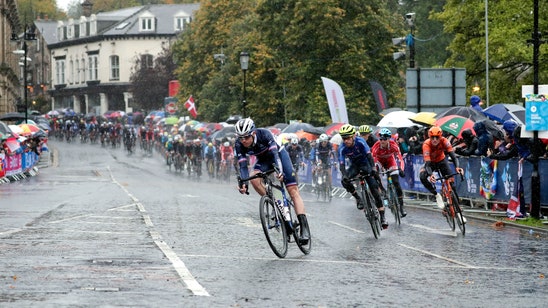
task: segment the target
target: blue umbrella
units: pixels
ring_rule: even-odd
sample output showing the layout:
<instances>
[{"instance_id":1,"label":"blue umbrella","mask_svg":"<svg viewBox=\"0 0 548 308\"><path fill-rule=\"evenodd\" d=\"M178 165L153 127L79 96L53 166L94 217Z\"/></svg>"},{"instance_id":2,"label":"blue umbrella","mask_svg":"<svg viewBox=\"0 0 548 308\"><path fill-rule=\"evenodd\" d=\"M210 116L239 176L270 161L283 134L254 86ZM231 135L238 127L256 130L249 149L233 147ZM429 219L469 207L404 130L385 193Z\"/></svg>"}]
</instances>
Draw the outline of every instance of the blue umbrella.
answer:
<instances>
[{"instance_id":1,"label":"blue umbrella","mask_svg":"<svg viewBox=\"0 0 548 308\"><path fill-rule=\"evenodd\" d=\"M499 121L497 122L503 123L507 117L509 112L507 108L502 104L495 104L483 110L483 112L486 116L492 120Z\"/></svg>"}]
</instances>

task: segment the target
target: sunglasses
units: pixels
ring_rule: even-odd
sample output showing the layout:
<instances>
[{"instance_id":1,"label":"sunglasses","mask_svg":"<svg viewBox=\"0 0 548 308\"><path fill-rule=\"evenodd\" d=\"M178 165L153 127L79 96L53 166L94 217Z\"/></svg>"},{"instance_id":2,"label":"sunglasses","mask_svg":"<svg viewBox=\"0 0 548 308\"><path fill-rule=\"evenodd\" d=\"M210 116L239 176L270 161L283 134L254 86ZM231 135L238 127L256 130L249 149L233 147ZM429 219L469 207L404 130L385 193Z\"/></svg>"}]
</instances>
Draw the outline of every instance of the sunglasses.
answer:
<instances>
[{"instance_id":1,"label":"sunglasses","mask_svg":"<svg viewBox=\"0 0 548 308\"><path fill-rule=\"evenodd\" d=\"M237 137L241 140L246 140L250 138L251 137L253 136L251 135L245 135L247 136L243 136Z\"/></svg>"},{"instance_id":2,"label":"sunglasses","mask_svg":"<svg viewBox=\"0 0 548 308\"><path fill-rule=\"evenodd\" d=\"M433 139L438 139L441 137L437 136L433 136L429 138Z\"/></svg>"},{"instance_id":3,"label":"sunglasses","mask_svg":"<svg viewBox=\"0 0 548 308\"><path fill-rule=\"evenodd\" d=\"M383 141L389 140L390 138L391 137L380 136L380 138L379 139Z\"/></svg>"}]
</instances>

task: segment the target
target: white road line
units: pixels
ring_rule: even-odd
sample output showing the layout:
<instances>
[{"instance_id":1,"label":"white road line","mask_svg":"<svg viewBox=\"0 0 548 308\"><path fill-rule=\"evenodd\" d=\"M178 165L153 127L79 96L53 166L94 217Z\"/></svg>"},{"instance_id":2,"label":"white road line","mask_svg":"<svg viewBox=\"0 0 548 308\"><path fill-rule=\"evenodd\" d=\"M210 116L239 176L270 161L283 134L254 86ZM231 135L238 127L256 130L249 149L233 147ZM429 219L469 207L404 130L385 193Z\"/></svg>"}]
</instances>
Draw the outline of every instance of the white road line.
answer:
<instances>
[{"instance_id":1,"label":"white road line","mask_svg":"<svg viewBox=\"0 0 548 308\"><path fill-rule=\"evenodd\" d=\"M20 228L16 228L18 229L7 230L9 231L0 232L0 236L7 235L8 235L24 230Z\"/></svg>"},{"instance_id":2,"label":"white road line","mask_svg":"<svg viewBox=\"0 0 548 308\"><path fill-rule=\"evenodd\" d=\"M184 263L171 248L171 247L164 242L160 234L155 230L150 230L150 234L155 243L158 247L171 262L174 268L185 285L194 295L201 296L210 296L210 294L203 288L186 267ZM140 203L138 199L131 195L127 189L118 182L108 168L112 181L117 185L135 201L140 212L145 214L146 210L145 207ZM143 219L148 227L154 227L149 216L150 215L142 214Z\"/></svg>"},{"instance_id":3,"label":"white road line","mask_svg":"<svg viewBox=\"0 0 548 308\"><path fill-rule=\"evenodd\" d=\"M399 243L398 245L405 248L419 252L425 254L444 260L452 263L460 265L467 268L478 268L475 266L473 266L469 264L462 262L446 257L433 253L429 252L425 250L413 247L403 244Z\"/></svg>"},{"instance_id":4,"label":"white road line","mask_svg":"<svg viewBox=\"0 0 548 308\"><path fill-rule=\"evenodd\" d=\"M118 211L123 210L137 206L136 205L136 203L132 203L132 204L121 206L109 209L106 211Z\"/></svg>"},{"instance_id":5,"label":"white road line","mask_svg":"<svg viewBox=\"0 0 548 308\"><path fill-rule=\"evenodd\" d=\"M456 237L458 236L457 232L455 231L444 229L436 229L426 226L418 224L407 224L410 226L416 228L425 230L429 232L442 235L446 235Z\"/></svg>"},{"instance_id":6,"label":"white road line","mask_svg":"<svg viewBox=\"0 0 548 308\"><path fill-rule=\"evenodd\" d=\"M91 214L86 214L88 215L81 215L75 216L68 218L55 221L51 221L47 223L53 224L67 221L74 220L82 218L91 216Z\"/></svg>"},{"instance_id":7,"label":"white road line","mask_svg":"<svg viewBox=\"0 0 548 308\"><path fill-rule=\"evenodd\" d=\"M352 231L358 233L364 233L366 232L356 229L352 228L342 224L332 221L327 221L330 223L338 226Z\"/></svg>"}]
</instances>

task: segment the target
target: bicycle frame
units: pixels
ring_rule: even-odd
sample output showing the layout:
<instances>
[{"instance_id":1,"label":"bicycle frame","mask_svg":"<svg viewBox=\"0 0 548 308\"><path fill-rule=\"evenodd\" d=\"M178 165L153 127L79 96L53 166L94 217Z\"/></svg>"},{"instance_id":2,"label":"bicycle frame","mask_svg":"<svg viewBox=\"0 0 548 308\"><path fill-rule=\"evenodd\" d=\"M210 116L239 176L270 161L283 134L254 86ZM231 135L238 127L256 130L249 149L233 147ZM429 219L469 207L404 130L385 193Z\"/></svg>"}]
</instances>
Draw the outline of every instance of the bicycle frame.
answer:
<instances>
[{"instance_id":1,"label":"bicycle frame","mask_svg":"<svg viewBox=\"0 0 548 308\"><path fill-rule=\"evenodd\" d=\"M458 174L461 176L461 180L463 179L463 175L459 173L454 173L443 176L439 170L436 170L439 176L436 180L441 182L442 186L441 194L444 200L445 206L444 210L446 219L452 231L454 231L456 226L455 219L463 236L465 233L465 225L463 219L462 211L459 204L458 198L451 185L454 181L453 175L454 176Z\"/></svg>"}]
</instances>

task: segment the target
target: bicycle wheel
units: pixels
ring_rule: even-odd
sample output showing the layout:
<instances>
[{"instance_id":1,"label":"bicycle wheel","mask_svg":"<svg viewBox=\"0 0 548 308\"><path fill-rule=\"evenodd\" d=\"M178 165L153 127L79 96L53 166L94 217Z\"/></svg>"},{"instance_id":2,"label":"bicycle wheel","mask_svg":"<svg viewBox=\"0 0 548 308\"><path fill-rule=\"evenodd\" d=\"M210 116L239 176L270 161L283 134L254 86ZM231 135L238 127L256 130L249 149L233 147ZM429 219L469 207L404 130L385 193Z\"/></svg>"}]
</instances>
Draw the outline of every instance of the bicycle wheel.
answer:
<instances>
[{"instance_id":1,"label":"bicycle wheel","mask_svg":"<svg viewBox=\"0 0 548 308\"><path fill-rule=\"evenodd\" d=\"M380 224L380 214L377 209L372 203L373 199L370 192L361 190L362 200L365 200L365 214L366 218L370 225L374 235L375 239L379 239L381 227Z\"/></svg>"},{"instance_id":2,"label":"bicycle wheel","mask_svg":"<svg viewBox=\"0 0 548 308\"><path fill-rule=\"evenodd\" d=\"M290 214L293 227L293 236L297 245L303 254L307 255L310 253L311 249L312 239L310 235L310 238L306 244L304 244L300 242L301 226L299 222L296 218L297 216L292 201L289 201L290 210ZM310 229L309 232L310 234Z\"/></svg>"},{"instance_id":3,"label":"bicycle wheel","mask_svg":"<svg viewBox=\"0 0 548 308\"><path fill-rule=\"evenodd\" d=\"M455 219L458 226L461 231L462 235L465 235L465 225L461 208L460 207L458 200L453 190L451 193L452 202L455 214Z\"/></svg>"},{"instance_id":4,"label":"bicycle wheel","mask_svg":"<svg viewBox=\"0 0 548 308\"><path fill-rule=\"evenodd\" d=\"M394 185L390 184L388 188L390 190L388 191L389 197L389 205L391 209L392 214L394 215L395 221L399 226L401 223L400 207Z\"/></svg>"},{"instance_id":5,"label":"bicycle wheel","mask_svg":"<svg viewBox=\"0 0 548 308\"><path fill-rule=\"evenodd\" d=\"M446 200L448 199L444 196L443 198L445 203L445 208L444 215L449 225L451 230L454 231L456 226L455 225L455 213L454 208L452 205L452 200Z\"/></svg>"},{"instance_id":6,"label":"bicycle wheel","mask_svg":"<svg viewBox=\"0 0 548 308\"><path fill-rule=\"evenodd\" d=\"M268 243L273 252L280 258L284 258L286 256L288 248L288 237L282 214L277 206L269 196L265 195L260 199L260 218L264 233Z\"/></svg>"}]
</instances>

